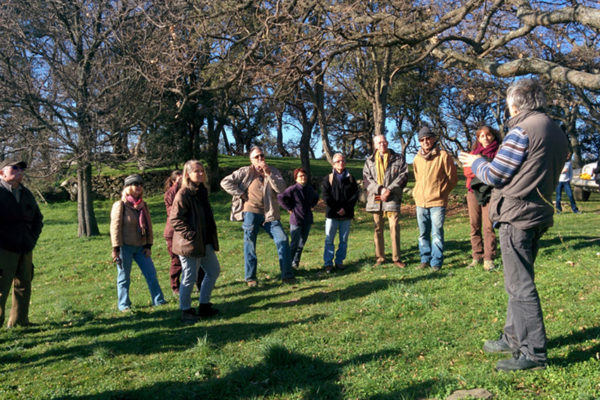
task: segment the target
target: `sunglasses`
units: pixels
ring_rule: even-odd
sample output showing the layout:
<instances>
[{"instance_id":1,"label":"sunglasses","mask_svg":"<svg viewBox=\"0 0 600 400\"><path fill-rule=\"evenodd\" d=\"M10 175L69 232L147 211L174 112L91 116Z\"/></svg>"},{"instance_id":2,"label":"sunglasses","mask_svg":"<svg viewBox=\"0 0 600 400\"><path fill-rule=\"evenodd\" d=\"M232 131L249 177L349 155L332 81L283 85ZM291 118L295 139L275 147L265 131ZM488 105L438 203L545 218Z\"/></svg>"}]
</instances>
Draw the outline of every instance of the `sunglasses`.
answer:
<instances>
[{"instance_id":1,"label":"sunglasses","mask_svg":"<svg viewBox=\"0 0 600 400\"><path fill-rule=\"evenodd\" d=\"M434 138L432 137L424 137L420 139L419 138L419 142L422 142L430 140L434 140Z\"/></svg>"},{"instance_id":2,"label":"sunglasses","mask_svg":"<svg viewBox=\"0 0 600 400\"><path fill-rule=\"evenodd\" d=\"M18 165L12 165L11 168L16 171L23 171L26 169Z\"/></svg>"},{"instance_id":3,"label":"sunglasses","mask_svg":"<svg viewBox=\"0 0 600 400\"><path fill-rule=\"evenodd\" d=\"M143 184L138 182L133 183L130 185L135 186L143 187Z\"/></svg>"},{"instance_id":4,"label":"sunglasses","mask_svg":"<svg viewBox=\"0 0 600 400\"><path fill-rule=\"evenodd\" d=\"M265 158L264 154L258 154L252 157L254 159L263 159Z\"/></svg>"}]
</instances>

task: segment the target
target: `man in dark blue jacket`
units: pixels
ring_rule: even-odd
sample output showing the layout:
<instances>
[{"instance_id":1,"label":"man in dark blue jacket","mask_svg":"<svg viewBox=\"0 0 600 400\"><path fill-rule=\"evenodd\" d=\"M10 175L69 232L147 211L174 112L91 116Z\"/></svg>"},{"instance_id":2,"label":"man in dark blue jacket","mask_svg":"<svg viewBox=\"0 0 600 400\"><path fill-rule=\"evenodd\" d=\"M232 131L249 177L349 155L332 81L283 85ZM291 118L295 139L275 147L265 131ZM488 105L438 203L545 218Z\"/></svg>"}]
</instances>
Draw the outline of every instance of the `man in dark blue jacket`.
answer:
<instances>
[{"instance_id":1,"label":"man in dark blue jacket","mask_svg":"<svg viewBox=\"0 0 600 400\"><path fill-rule=\"evenodd\" d=\"M346 161L344 156L340 153L336 153L333 157L333 169L332 173L325 177L322 183L322 197L326 204L325 243L323 258L326 272L331 273L334 268L340 269L344 269L343 262L346 257L348 239L350 228L350 223L354 215L354 208L359 196L359 191L357 183L355 179L346 168ZM339 243L334 262L334 238L339 229Z\"/></svg>"},{"instance_id":2,"label":"man in dark blue jacket","mask_svg":"<svg viewBox=\"0 0 600 400\"><path fill-rule=\"evenodd\" d=\"M17 160L5 160L0 163L0 328L3 324L6 301L12 285L14 286L11 312L7 325L8 329L17 325L25 326L30 325L28 315L31 292L31 283L33 275L32 252L42 230L42 215L32 193L21 184L27 164L23 161Z\"/></svg>"}]
</instances>

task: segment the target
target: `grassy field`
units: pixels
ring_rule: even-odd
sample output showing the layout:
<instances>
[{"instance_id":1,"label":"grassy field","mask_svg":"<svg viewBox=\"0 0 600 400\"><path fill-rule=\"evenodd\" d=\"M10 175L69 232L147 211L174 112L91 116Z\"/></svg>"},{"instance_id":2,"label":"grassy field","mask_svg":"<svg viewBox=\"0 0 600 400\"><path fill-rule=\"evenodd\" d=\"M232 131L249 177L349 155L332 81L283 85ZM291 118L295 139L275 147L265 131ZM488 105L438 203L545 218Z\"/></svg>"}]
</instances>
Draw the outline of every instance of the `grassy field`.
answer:
<instances>
[{"instance_id":1,"label":"grassy field","mask_svg":"<svg viewBox=\"0 0 600 400\"><path fill-rule=\"evenodd\" d=\"M464 268L470 257L466 209L456 204L446 222L446 262L440 273L414 269L419 264L416 219L408 206L401 220L402 251L409 266L404 271L391 266L373 267L372 218L361 209L352 225L346 271L328 275L322 272L324 213L316 212L316 220L304 254L296 286L280 285L275 246L265 233L258 235L259 287L251 290L243 282L242 225L228 221L230 197L222 193L210 195L218 223L221 250L218 254L222 269L212 300L223 315L191 325L182 325L176 299L170 296L168 272L169 262L162 234L165 218L161 197L148 198L156 234L153 256L168 304L154 309L139 269L133 268L131 294L134 312L125 314L116 311L116 267L111 263L108 230L111 202L95 203L102 236L86 239L76 239L76 205L67 203L42 206L46 225L34 254L36 269L30 317L37 327L0 330L0 399L396 399L445 398L457 390L483 388L499 399L591 399L600 397L600 272L598 268L600 257L600 197L594 195L590 202L579 204L584 214L563 213L555 218L555 225L543 238L536 268L536 279L542 300L549 339L549 366L546 370L511 373L495 372L494 367L500 356L485 355L481 349L484 340L497 337L503 326L506 307L502 270L489 273Z\"/></svg>"}]
</instances>

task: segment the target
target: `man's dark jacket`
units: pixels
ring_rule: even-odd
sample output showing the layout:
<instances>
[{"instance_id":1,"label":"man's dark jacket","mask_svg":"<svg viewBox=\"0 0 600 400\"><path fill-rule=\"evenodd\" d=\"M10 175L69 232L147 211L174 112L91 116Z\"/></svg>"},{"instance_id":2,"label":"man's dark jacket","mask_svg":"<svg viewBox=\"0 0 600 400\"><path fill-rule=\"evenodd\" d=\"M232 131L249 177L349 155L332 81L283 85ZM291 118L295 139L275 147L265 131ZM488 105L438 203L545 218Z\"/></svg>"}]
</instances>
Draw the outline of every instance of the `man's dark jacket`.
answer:
<instances>
[{"instance_id":1,"label":"man's dark jacket","mask_svg":"<svg viewBox=\"0 0 600 400\"><path fill-rule=\"evenodd\" d=\"M25 187L21 185L21 191L20 202L18 202L13 194L0 184L0 248L13 252L23 254L30 252L35 246L41 232L43 224L43 217L32 193Z\"/></svg>"},{"instance_id":2,"label":"man's dark jacket","mask_svg":"<svg viewBox=\"0 0 600 400\"><path fill-rule=\"evenodd\" d=\"M354 208L359 196L359 189L355 178L345 169L342 174L342 179L337 178L335 173L331 173L323 179L321 187L322 189L322 197L326 204L326 217L332 219L352 219L354 216ZM336 212L343 208L345 213L342 217Z\"/></svg>"}]
</instances>

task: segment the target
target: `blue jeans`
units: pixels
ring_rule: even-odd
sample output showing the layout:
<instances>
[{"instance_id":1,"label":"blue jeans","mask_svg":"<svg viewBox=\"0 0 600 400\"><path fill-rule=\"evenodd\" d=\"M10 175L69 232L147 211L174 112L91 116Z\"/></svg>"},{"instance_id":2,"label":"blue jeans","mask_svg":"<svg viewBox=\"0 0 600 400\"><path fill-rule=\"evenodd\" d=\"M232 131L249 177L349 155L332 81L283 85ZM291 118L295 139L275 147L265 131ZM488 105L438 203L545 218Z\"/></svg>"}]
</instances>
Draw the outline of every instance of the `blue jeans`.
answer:
<instances>
[{"instance_id":1,"label":"blue jeans","mask_svg":"<svg viewBox=\"0 0 600 400\"><path fill-rule=\"evenodd\" d=\"M291 240L290 247L291 249L292 265L298 268L302 252L307 240L312 224L303 224L301 225L290 225L290 232Z\"/></svg>"},{"instance_id":2,"label":"blue jeans","mask_svg":"<svg viewBox=\"0 0 600 400\"><path fill-rule=\"evenodd\" d=\"M335 265L342 264L346 257L348 240L350 228L351 219L345 219L341 220L337 219L326 218L325 227L325 242L323 258L325 266L333 266L334 254L335 247L334 246L334 241L336 233L339 229L339 243L337 251L335 254Z\"/></svg>"},{"instance_id":3,"label":"blue jeans","mask_svg":"<svg viewBox=\"0 0 600 400\"><path fill-rule=\"evenodd\" d=\"M131 302L129 296L130 276L133 259L136 262L146 280L153 305L165 304L166 302L158 282L156 271L151 257L146 256L144 252L144 247L140 246L121 245L120 250L121 266L117 270L117 284L118 306L119 310L125 310L131 306Z\"/></svg>"},{"instance_id":4,"label":"blue jeans","mask_svg":"<svg viewBox=\"0 0 600 400\"><path fill-rule=\"evenodd\" d=\"M243 223L244 239L245 273L245 280L256 280L257 265L256 246L256 240L260 226L264 229L274 241L277 248L279 262L282 279L287 279L295 277L291 267L291 262L290 249L287 235L283 229L281 222L278 220L264 223L265 219L263 214L259 214L250 212L244 212L244 219Z\"/></svg>"},{"instance_id":5,"label":"blue jeans","mask_svg":"<svg viewBox=\"0 0 600 400\"><path fill-rule=\"evenodd\" d=\"M201 257L191 257L179 256L182 266L181 281L179 289L180 310L187 310L191 308L191 295L198 276L198 268L202 268L205 274L201 284L199 299L200 304L206 304L210 302L211 294L217 279L220 273L220 265L215 253L212 245L208 244L205 247L205 256Z\"/></svg>"},{"instance_id":6,"label":"blue jeans","mask_svg":"<svg viewBox=\"0 0 600 400\"><path fill-rule=\"evenodd\" d=\"M561 201L562 189L564 189L566 193L570 203L573 213L578 211L572 192L569 181L564 182L559 182L556 189L556 208L560 213L562 210L561 205Z\"/></svg>"},{"instance_id":7,"label":"blue jeans","mask_svg":"<svg viewBox=\"0 0 600 400\"><path fill-rule=\"evenodd\" d=\"M421 263L427 263L433 267L441 267L443 263L444 235L443 226L445 218L445 207L433 207L427 208L417 207L417 219L419 230L419 235L418 242L421 260Z\"/></svg>"}]
</instances>

